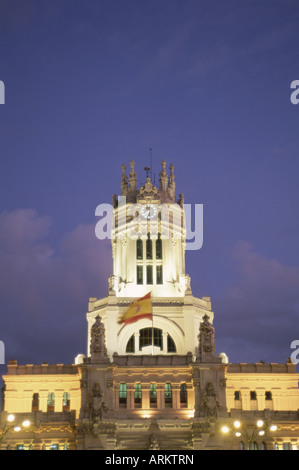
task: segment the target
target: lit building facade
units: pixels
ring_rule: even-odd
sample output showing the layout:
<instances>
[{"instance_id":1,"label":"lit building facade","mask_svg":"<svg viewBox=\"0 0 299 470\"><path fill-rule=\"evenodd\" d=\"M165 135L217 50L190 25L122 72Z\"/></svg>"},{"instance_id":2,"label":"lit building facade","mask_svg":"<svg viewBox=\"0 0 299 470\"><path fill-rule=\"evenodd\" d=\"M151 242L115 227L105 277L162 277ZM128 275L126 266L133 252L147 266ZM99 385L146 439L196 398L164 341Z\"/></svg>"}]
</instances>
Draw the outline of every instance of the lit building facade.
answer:
<instances>
[{"instance_id":1,"label":"lit building facade","mask_svg":"<svg viewBox=\"0 0 299 470\"><path fill-rule=\"evenodd\" d=\"M86 317L88 345L86 355L79 354L72 365L56 364L20 365L15 361L9 361L4 381L4 410L1 414L0 428L2 432L1 449L38 449L160 450L245 449L249 448L270 449L299 449L299 375L294 364L289 361L285 364L230 364L225 353L216 354L215 342L214 315L209 297L198 298L193 296L190 279L185 270L185 252L186 240L184 198L181 193L176 199L174 172L172 164L167 174L165 161L162 162L158 188L147 174L145 185L138 187L133 160L128 177L123 165L120 197L113 196L111 233L113 268L106 297L102 299L90 298ZM119 322L132 303L151 292L152 318L142 318L129 323ZM8 429L8 418L13 413L17 422L30 420L30 425L17 432Z\"/></svg>"}]
</instances>

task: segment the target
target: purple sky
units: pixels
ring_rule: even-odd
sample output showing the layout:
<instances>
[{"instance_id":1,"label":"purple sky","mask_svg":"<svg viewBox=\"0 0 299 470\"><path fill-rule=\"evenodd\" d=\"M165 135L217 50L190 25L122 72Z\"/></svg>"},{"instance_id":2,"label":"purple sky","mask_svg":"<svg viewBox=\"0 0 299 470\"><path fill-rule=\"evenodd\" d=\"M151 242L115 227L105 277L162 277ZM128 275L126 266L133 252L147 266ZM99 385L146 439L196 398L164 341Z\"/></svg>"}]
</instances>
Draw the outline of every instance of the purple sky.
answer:
<instances>
[{"instance_id":1,"label":"purple sky","mask_svg":"<svg viewBox=\"0 0 299 470\"><path fill-rule=\"evenodd\" d=\"M0 0L0 78L5 84L5 105L0 105L0 149L1 161L0 184L0 339L5 343L7 361L15 357L21 363L72 363L77 353L86 352L86 312L89 297L106 297L112 265L110 244L95 238L95 209L99 203L111 203L112 194L120 192L121 165L135 159L139 182L144 181L144 166L149 165L149 148L152 148L153 172L158 180L162 159L174 164L177 194L184 193L186 203L204 204L204 244L200 251L187 252L186 265L194 297L210 296L215 316L217 352L226 352L232 362L284 362L291 354L290 343L299 337L299 224L298 220L299 132L299 107L290 103L291 81L299 79L299 8L297 0L225 0L104 1L100 0Z\"/></svg>"}]
</instances>

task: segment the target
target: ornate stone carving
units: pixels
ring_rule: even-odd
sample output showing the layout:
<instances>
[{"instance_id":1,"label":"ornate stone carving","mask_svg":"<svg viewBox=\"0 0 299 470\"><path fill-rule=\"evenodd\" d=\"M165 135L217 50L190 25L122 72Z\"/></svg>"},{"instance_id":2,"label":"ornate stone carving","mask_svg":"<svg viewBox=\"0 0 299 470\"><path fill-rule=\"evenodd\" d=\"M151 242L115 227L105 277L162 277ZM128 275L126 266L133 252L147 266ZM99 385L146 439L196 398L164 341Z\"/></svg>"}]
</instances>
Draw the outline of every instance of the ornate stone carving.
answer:
<instances>
[{"instance_id":1,"label":"ornate stone carving","mask_svg":"<svg viewBox=\"0 0 299 470\"><path fill-rule=\"evenodd\" d=\"M214 386L212 382L208 382L202 396L201 407L200 405L201 414L202 414L210 419L214 419L217 417L217 413L218 411L221 407L219 401L218 401L216 392Z\"/></svg>"},{"instance_id":2,"label":"ornate stone carving","mask_svg":"<svg viewBox=\"0 0 299 470\"><path fill-rule=\"evenodd\" d=\"M107 352L105 344L105 329L104 325L101 321L101 316L97 315L95 323L92 325L91 330L91 337L90 350L91 354L99 354L103 356L103 357L107 357Z\"/></svg>"},{"instance_id":3,"label":"ornate stone carving","mask_svg":"<svg viewBox=\"0 0 299 470\"><path fill-rule=\"evenodd\" d=\"M215 355L215 330L212 324L210 323L208 314L203 317L203 321L200 325L198 338L199 340L199 351L201 360L208 359Z\"/></svg>"},{"instance_id":4,"label":"ornate stone carving","mask_svg":"<svg viewBox=\"0 0 299 470\"><path fill-rule=\"evenodd\" d=\"M160 450L160 446L157 438L155 434L154 434L150 436L150 441L149 450Z\"/></svg>"},{"instance_id":5,"label":"ornate stone carving","mask_svg":"<svg viewBox=\"0 0 299 470\"><path fill-rule=\"evenodd\" d=\"M88 416L93 422L95 422L102 419L103 415L103 412L107 411L107 407L105 403L103 398L103 394L99 383L95 383L93 387L92 391L89 395L87 406Z\"/></svg>"}]
</instances>

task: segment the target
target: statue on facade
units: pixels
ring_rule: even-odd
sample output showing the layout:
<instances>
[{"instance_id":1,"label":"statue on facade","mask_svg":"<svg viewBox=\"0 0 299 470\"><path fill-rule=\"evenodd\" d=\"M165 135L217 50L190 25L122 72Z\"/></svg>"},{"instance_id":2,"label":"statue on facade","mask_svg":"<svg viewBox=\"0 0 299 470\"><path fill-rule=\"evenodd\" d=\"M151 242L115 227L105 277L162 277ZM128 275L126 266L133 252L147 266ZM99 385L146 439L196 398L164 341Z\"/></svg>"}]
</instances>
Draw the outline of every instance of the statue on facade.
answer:
<instances>
[{"instance_id":1,"label":"statue on facade","mask_svg":"<svg viewBox=\"0 0 299 470\"><path fill-rule=\"evenodd\" d=\"M105 403L103 398L103 394L99 383L95 383L93 387L92 391L89 395L87 406L88 414L90 419L94 422L102 419L103 413L104 412L108 409Z\"/></svg>"},{"instance_id":2,"label":"statue on facade","mask_svg":"<svg viewBox=\"0 0 299 470\"><path fill-rule=\"evenodd\" d=\"M98 315L94 324L92 325L91 330L91 335L90 350L91 354L99 354L106 358L107 356L107 352L105 344L105 329L104 325L101 321L101 317Z\"/></svg>"},{"instance_id":3,"label":"statue on facade","mask_svg":"<svg viewBox=\"0 0 299 470\"><path fill-rule=\"evenodd\" d=\"M214 386L212 382L208 382L203 393L202 398L200 409L201 413L203 414L210 419L214 419L217 417L217 413L218 411L221 407L219 401L218 401L216 392Z\"/></svg>"},{"instance_id":4,"label":"statue on facade","mask_svg":"<svg viewBox=\"0 0 299 470\"><path fill-rule=\"evenodd\" d=\"M212 324L209 320L208 314L203 317L203 321L200 325L198 338L199 340L199 352L201 360L208 359L215 355L215 330Z\"/></svg>"}]
</instances>

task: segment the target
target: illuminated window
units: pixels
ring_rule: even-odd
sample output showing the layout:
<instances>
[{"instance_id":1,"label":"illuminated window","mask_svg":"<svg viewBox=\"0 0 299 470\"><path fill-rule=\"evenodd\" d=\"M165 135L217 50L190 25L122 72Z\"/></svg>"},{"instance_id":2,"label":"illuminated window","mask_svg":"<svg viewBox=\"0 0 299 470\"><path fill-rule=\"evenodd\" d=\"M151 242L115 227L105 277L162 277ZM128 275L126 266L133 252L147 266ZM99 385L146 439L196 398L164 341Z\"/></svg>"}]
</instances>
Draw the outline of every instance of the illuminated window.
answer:
<instances>
[{"instance_id":1,"label":"illuminated window","mask_svg":"<svg viewBox=\"0 0 299 470\"><path fill-rule=\"evenodd\" d=\"M187 407L187 387L185 383L182 383L180 387L180 405L182 408Z\"/></svg>"},{"instance_id":2,"label":"illuminated window","mask_svg":"<svg viewBox=\"0 0 299 470\"><path fill-rule=\"evenodd\" d=\"M122 407L126 407L127 401L127 385L125 383L121 383L120 385L119 392L119 406Z\"/></svg>"},{"instance_id":3,"label":"illuminated window","mask_svg":"<svg viewBox=\"0 0 299 470\"><path fill-rule=\"evenodd\" d=\"M172 391L171 384L169 383L165 383L165 407L172 407Z\"/></svg>"},{"instance_id":4,"label":"illuminated window","mask_svg":"<svg viewBox=\"0 0 299 470\"><path fill-rule=\"evenodd\" d=\"M136 408L141 408L142 402L142 394L141 385L142 384L139 383L135 384L134 399L134 404Z\"/></svg>"},{"instance_id":5,"label":"illuminated window","mask_svg":"<svg viewBox=\"0 0 299 470\"><path fill-rule=\"evenodd\" d=\"M154 408L157 407L157 399L156 384L151 383L150 386L150 407Z\"/></svg>"},{"instance_id":6,"label":"illuminated window","mask_svg":"<svg viewBox=\"0 0 299 470\"><path fill-rule=\"evenodd\" d=\"M68 392L64 392L63 399L63 411L69 411L70 409L70 393Z\"/></svg>"},{"instance_id":7,"label":"illuminated window","mask_svg":"<svg viewBox=\"0 0 299 470\"><path fill-rule=\"evenodd\" d=\"M25 445L23 444L19 444L15 446L15 450L25 450Z\"/></svg>"},{"instance_id":8,"label":"illuminated window","mask_svg":"<svg viewBox=\"0 0 299 470\"><path fill-rule=\"evenodd\" d=\"M47 411L50 412L50 411L54 411L55 403L55 394L51 392L48 395L47 407Z\"/></svg>"},{"instance_id":9,"label":"illuminated window","mask_svg":"<svg viewBox=\"0 0 299 470\"><path fill-rule=\"evenodd\" d=\"M49 450L59 450L59 444L52 444L49 446Z\"/></svg>"}]
</instances>

